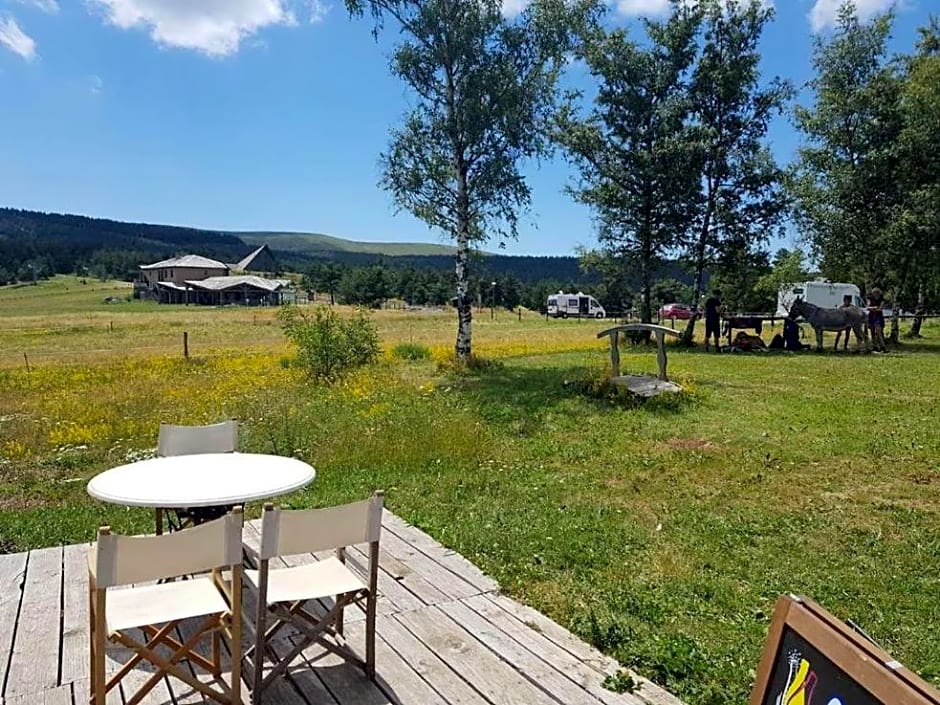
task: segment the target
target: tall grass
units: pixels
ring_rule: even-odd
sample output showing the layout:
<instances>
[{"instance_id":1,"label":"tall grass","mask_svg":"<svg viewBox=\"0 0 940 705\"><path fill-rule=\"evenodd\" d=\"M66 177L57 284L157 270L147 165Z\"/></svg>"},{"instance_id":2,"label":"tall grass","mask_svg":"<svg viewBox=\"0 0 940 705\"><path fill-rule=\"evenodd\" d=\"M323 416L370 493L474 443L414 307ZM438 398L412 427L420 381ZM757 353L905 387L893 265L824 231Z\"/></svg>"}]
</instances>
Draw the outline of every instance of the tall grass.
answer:
<instances>
[{"instance_id":1,"label":"tall grass","mask_svg":"<svg viewBox=\"0 0 940 705\"><path fill-rule=\"evenodd\" d=\"M774 601L781 592L804 593L864 627L905 664L940 686L940 633L935 629L940 578L940 436L935 432L940 402L940 327L925 327L925 338L884 356L823 354L707 355L699 351L670 351L670 374L688 389L683 403L623 405L581 394L581 382L605 367L608 352L594 338L595 326L538 321L477 327L480 352L502 363L481 374L449 375L436 365L449 349L436 317L379 320L387 350L397 342L429 341L433 359L402 362L390 356L328 388L308 384L299 370L279 365L281 351L186 360L174 356L0 370L0 545L10 550L90 539L99 523L142 532L152 525L149 513L93 502L84 492L87 478L154 448L158 422L201 423L231 416L242 421L242 449L298 456L318 468L311 487L282 499L289 507L328 505L386 489L389 507L483 567L509 593L534 606L695 705L742 703L747 696ZM655 353L641 347L621 353L625 372L653 372Z\"/></svg>"}]
</instances>

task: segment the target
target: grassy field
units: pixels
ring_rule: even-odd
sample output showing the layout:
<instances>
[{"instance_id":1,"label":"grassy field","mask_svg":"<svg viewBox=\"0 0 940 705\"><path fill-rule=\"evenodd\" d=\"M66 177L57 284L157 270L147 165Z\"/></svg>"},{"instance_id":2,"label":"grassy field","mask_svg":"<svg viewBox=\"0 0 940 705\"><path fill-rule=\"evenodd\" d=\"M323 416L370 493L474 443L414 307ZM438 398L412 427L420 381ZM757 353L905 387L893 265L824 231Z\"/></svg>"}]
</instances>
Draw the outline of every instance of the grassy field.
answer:
<instances>
[{"instance_id":1,"label":"grassy field","mask_svg":"<svg viewBox=\"0 0 940 705\"><path fill-rule=\"evenodd\" d=\"M268 311L127 308L120 319L86 292L50 297L48 307L21 299L22 290L0 290L0 361L0 409L0 544L8 550L90 539L97 525L108 522L122 532L148 529L149 513L101 505L85 495L84 484L94 473L152 450L159 421L206 422L233 415L243 422L242 449L295 455L315 464L319 475L311 487L286 499L290 506L316 506L357 498L382 486L392 509L483 567L512 595L540 609L623 662L661 683L694 705L745 702L774 601L783 592L807 593L842 618L853 618L907 666L940 685L940 516L940 435L935 431L940 405L940 327L925 327L925 339L885 355L792 354L708 355L698 350L670 352L670 373L689 390L678 400L626 406L584 396L574 382L602 375L608 354L594 334L605 324L482 315L473 324L479 350L502 364L485 374L457 378L440 372L433 360L405 364L385 354L382 362L331 388L314 387L283 360L290 352ZM454 322L449 314L380 313L376 315L386 349L398 341L425 344L440 358L451 344ZM178 353L177 334L198 324L205 341L188 362ZM656 357L643 347L622 352L625 371L653 371ZM38 362L26 373L21 348L32 340ZM146 351L165 337L171 339L164 350Z\"/></svg>"}]
</instances>

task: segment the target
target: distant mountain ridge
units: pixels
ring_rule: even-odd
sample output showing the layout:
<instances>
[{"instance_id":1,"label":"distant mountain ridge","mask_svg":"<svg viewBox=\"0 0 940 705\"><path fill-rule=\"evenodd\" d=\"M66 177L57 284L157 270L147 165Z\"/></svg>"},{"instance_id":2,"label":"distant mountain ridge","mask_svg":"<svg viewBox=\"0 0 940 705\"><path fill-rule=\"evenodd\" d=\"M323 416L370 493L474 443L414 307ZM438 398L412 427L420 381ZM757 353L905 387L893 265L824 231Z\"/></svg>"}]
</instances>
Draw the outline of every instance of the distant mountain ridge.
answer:
<instances>
[{"instance_id":1,"label":"distant mountain ridge","mask_svg":"<svg viewBox=\"0 0 940 705\"><path fill-rule=\"evenodd\" d=\"M274 250L290 251L313 256L337 252L389 256L452 256L455 252L455 248L447 245L430 243L411 243L407 242L395 243L355 241L319 233L248 231L230 231L226 233L234 236L251 245L267 244Z\"/></svg>"},{"instance_id":2,"label":"distant mountain ridge","mask_svg":"<svg viewBox=\"0 0 940 705\"><path fill-rule=\"evenodd\" d=\"M132 223L78 215L51 213L0 207L0 274L6 273L22 279L23 267L58 273L77 272L105 259L112 272L120 269L124 277L132 277L140 264L191 252L226 262L236 262L261 244L267 243L283 270L305 271L316 261L331 260L354 266L382 263L393 268L411 267L449 270L453 268L454 249L448 245L428 243L379 243L359 242L322 234L267 231L219 231L146 223ZM593 277L581 272L577 258L552 256L512 256L479 252L474 257L476 272L484 277L511 274L523 281L552 280L571 283L592 281Z\"/></svg>"}]
</instances>

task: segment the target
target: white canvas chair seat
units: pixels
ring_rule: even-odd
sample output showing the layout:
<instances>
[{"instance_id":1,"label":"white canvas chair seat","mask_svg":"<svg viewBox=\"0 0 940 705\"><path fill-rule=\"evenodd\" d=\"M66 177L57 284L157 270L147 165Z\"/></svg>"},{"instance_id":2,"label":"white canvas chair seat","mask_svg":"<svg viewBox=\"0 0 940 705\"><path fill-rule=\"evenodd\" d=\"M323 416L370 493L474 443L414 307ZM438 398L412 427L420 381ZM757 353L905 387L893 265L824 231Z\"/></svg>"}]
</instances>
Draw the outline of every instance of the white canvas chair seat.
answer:
<instances>
[{"instance_id":1,"label":"white canvas chair seat","mask_svg":"<svg viewBox=\"0 0 940 705\"><path fill-rule=\"evenodd\" d=\"M266 601L269 606L277 603L303 601L363 591L367 589L366 584L355 574L334 556L319 562L293 567L269 570ZM244 574L247 582L256 589L259 585L260 571L246 570Z\"/></svg>"},{"instance_id":2,"label":"white canvas chair seat","mask_svg":"<svg viewBox=\"0 0 940 705\"><path fill-rule=\"evenodd\" d=\"M108 633L150 625L160 625L173 621L228 612L229 606L212 579L200 578L146 586L138 588L112 591L108 596L105 614L105 622Z\"/></svg>"},{"instance_id":3,"label":"white canvas chair seat","mask_svg":"<svg viewBox=\"0 0 940 705\"><path fill-rule=\"evenodd\" d=\"M260 549L256 556L258 570L245 571L246 585L257 594L256 622L249 627L254 630L254 645L245 651L246 665L251 669L252 697L254 705L261 703L264 689L272 682L283 675L304 650L315 643L344 658L363 667L369 678L375 679L375 630L379 544L384 497L377 491L368 501L316 510L282 511L266 504L263 515ZM343 614L345 608L356 603L366 613L366 641L365 658L361 658L343 639ZM279 569L270 569L269 562L276 557L323 551L334 548L335 556L317 562ZM345 547L369 543L369 565L365 575L359 576L346 565ZM285 625L293 630L290 649L280 653L272 647L272 640ZM307 611L308 602L323 599L326 610ZM270 671L264 671L266 661L270 661Z\"/></svg>"},{"instance_id":4,"label":"white canvas chair seat","mask_svg":"<svg viewBox=\"0 0 940 705\"><path fill-rule=\"evenodd\" d=\"M144 660L156 667L135 693L125 688L124 705L138 705L161 679L168 676L181 680L203 695L225 705L241 705L241 599L242 571L241 533L244 520L240 506L233 513L215 521L166 535L140 537L111 535L109 527L100 528L96 546L89 551L90 705L105 705L107 694ZM128 648L133 656L107 679L105 652L109 641ZM222 678L222 634L226 637L232 652L232 669L228 684ZM196 617L198 624L184 641L176 639L176 630L181 621ZM203 639L211 639L211 658L194 650ZM190 580L152 584L164 578L209 573ZM200 680L195 674L196 667L215 677L212 684ZM230 581L224 582L221 568L230 571Z\"/></svg>"}]
</instances>

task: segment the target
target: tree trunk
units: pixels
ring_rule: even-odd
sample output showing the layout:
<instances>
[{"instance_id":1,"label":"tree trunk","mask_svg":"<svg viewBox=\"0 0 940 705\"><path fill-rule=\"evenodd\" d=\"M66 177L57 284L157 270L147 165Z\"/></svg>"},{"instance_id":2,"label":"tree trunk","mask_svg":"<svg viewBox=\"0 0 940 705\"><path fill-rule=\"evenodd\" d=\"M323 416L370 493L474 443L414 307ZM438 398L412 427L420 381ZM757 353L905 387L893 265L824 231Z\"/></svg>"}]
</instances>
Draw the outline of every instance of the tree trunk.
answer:
<instances>
[{"instance_id":1,"label":"tree trunk","mask_svg":"<svg viewBox=\"0 0 940 705\"><path fill-rule=\"evenodd\" d=\"M921 333L920 333L926 312L926 303L922 285L918 290L918 295L914 318L911 330L908 335L909 337L916 338L921 338Z\"/></svg>"},{"instance_id":2,"label":"tree trunk","mask_svg":"<svg viewBox=\"0 0 940 705\"><path fill-rule=\"evenodd\" d=\"M889 339L892 344L899 344L900 303L896 296L892 306L892 312L891 325Z\"/></svg>"},{"instance_id":3,"label":"tree trunk","mask_svg":"<svg viewBox=\"0 0 940 705\"><path fill-rule=\"evenodd\" d=\"M456 271L456 298L458 321L458 326L455 347L455 355L458 361L463 364L469 364L471 358L472 316L472 305L468 290L469 268L469 239L466 226L462 224L461 229L457 236Z\"/></svg>"},{"instance_id":4,"label":"tree trunk","mask_svg":"<svg viewBox=\"0 0 940 705\"><path fill-rule=\"evenodd\" d=\"M692 313L689 319L685 330L682 335L682 341L687 345L691 345L694 340L694 333L699 311L699 303L702 297L705 260L705 255L708 233L710 226L710 207L706 212L701 233L696 248L694 265L695 269L695 283L691 305Z\"/></svg>"},{"instance_id":5,"label":"tree trunk","mask_svg":"<svg viewBox=\"0 0 940 705\"><path fill-rule=\"evenodd\" d=\"M456 160L457 182L457 225L456 240L457 244L456 263L456 273L458 326L455 347L455 357L461 364L468 365L471 360L472 349L471 345L472 331L472 305L469 293L470 218L469 195L467 180L467 172L462 156L458 153Z\"/></svg>"},{"instance_id":6,"label":"tree trunk","mask_svg":"<svg viewBox=\"0 0 940 705\"><path fill-rule=\"evenodd\" d=\"M696 245L694 260L695 276L695 285L691 304L692 314L689 319L681 339L685 345L693 344L695 327L699 311L699 305L703 292L703 283L706 251L710 232L712 214L715 207L715 198L716 184L709 169L706 175L706 205L698 241Z\"/></svg>"},{"instance_id":7,"label":"tree trunk","mask_svg":"<svg viewBox=\"0 0 940 705\"><path fill-rule=\"evenodd\" d=\"M641 275L642 295L641 323L652 323L651 288L651 281L652 259L653 255L650 228L648 221L645 228L646 232L643 234L642 247ZM647 333L647 342L649 339L649 334ZM647 222L650 216L647 213Z\"/></svg>"}]
</instances>

